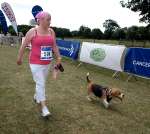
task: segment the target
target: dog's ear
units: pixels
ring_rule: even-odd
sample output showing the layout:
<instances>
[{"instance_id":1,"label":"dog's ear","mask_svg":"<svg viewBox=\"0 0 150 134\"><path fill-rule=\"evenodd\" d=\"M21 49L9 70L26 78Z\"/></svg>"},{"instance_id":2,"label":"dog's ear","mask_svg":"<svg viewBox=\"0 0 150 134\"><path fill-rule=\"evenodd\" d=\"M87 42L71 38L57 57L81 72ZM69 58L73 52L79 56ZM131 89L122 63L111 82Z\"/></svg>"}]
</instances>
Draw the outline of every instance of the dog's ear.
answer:
<instances>
[{"instance_id":1,"label":"dog's ear","mask_svg":"<svg viewBox=\"0 0 150 134\"><path fill-rule=\"evenodd\" d=\"M120 99L122 102L122 100L124 97L124 95L119 88L113 88L112 91L112 96L116 97Z\"/></svg>"},{"instance_id":2,"label":"dog's ear","mask_svg":"<svg viewBox=\"0 0 150 134\"><path fill-rule=\"evenodd\" d=\"M118 88L111 88L112 95L115 97L116 95L116 97L120 95L121 94L121 90Z\"/></svg>"}]
</instances>

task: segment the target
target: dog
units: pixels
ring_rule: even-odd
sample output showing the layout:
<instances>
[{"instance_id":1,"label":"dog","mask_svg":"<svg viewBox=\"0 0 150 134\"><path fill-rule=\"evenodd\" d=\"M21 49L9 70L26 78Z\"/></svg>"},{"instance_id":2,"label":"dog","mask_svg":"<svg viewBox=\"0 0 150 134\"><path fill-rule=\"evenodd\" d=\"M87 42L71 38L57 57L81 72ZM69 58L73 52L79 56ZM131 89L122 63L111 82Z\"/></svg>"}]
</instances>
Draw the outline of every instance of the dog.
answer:
<instances>
[{"instance_id":1,"label":"dog","mask_svg":"<svg viewBox=\"0 0 150 134\"><path fill-rule=\"evenodd\" d=\"M90 101L92 101L91 95L93 95L97 97L102 99L103 105L104 103L105 108L108 108L110 105L110 103L113 98L117 98L121 100L122 101L125 95L122 93L120 89L116 88L105 87L94 83L89 79L89 73L87 73L86 80L87 78L88 87L87 85L88 93L87 99Z\"/></svg>"}]
</instances>

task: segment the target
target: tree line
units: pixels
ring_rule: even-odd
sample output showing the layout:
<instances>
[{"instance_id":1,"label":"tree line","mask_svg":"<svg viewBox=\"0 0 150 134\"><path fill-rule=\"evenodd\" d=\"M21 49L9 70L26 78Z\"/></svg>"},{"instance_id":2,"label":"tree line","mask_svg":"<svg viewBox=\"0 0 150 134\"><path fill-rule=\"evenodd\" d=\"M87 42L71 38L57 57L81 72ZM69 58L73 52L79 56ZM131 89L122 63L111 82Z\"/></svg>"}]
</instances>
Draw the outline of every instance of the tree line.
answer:
<instances>
[{"instance_id":1,"label":"tree line","mask_svg":"<svg viewBox=\"0 0 150 134\"><path fill-rule=\"evenodd\" d=\"M105 31L103 32L98 28L91 29L91 28L84 26L80 26L80 28L79 29L74 31L70 31L70 29L64 28L52 27L55 32L57 37L60 38L73 38L98 39L106 39L123 40L150 40L150 26L145 26L147 27L141 26L134 26L121 28L117 22L113 20L109 19L104 22L103 25L105 29ZM18 31L24 34L22 35L25 35L28 30L34 26L28 25L18 25ZM12 35L16 35L15 31L14 31L12 26L9 26L9 33ZM1 26L0 28L0 32L2 32Z\"/></svg>"},{"instance_id":2,"label":"tree line","mask_svg":"<svg viewBox=\"0 0 150 134\"><path fill-rule=\"evenodd\" d=\"M78 30L72 31L69 29L65 28L51 27L53 28L55 32L57 37L62 38L79 38L98 39L105 39L124 40L150 40L150 0L124 0L120 1L120 3L123 8L128 8L132 11L135 12L139 12L140 16L139 21L147 23L147 26L134 26L121 28L118 23L114 20L110 19L106 20L103 24L103 26L105 29L104 33L103 31L102 33L101 29L97 28L92 29L86 26L82 25ZM18 31L24 34L25 35L27 31L31 28L36 24L34 20L31 20L30 25L18 25ZM15 35L15 31L13 30L12 26L9 26L9 32L11 35ZM0 25L0 32L2 32L2 29Z\"/></svg>"}]
</instances>

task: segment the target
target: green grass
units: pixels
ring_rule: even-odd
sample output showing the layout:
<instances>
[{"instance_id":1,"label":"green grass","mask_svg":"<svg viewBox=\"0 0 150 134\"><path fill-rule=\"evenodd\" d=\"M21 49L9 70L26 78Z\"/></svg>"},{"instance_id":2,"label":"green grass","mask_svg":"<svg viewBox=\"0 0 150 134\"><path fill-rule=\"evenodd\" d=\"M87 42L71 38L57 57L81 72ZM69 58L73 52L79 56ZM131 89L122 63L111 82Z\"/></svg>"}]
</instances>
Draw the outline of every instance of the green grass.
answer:
<instances>
[{"instance_id":1,"label":"green grass","mask_svg":"<svg viewBox=\"0 0 150 134\"><path fill-rule=\"evenodd\" d=\"M150 134L150 83L148 80L140 82L140 80L127 83L125 74L121 74L121 79L112 79L111 76L113 72L109 70L103 69L92 65L84 64L78 69L76 67L78 63L65 59L63 61L65 72L61 74L57 81L52 80L50 71L47 83L47 88L46 88L48 99L48 106L53 115L49 120L45 120L40 117L39 109L37 105L33 102L34 87L35 85L32 78L28 64L27 57L27 51L26 53L24 62L22 66L16 66L16 60L18 48L14 47L2 46L0 49L0 134ZM100 83L103 85L111 86L115 86L120 88L124 90L125 95L125 99L123 103L113 101L110 109L105 109L99 100L92 102L87 101L86 96L86 87L85 74L90 71L91 76L96 83Z\"/></svg>"}]
</instances>

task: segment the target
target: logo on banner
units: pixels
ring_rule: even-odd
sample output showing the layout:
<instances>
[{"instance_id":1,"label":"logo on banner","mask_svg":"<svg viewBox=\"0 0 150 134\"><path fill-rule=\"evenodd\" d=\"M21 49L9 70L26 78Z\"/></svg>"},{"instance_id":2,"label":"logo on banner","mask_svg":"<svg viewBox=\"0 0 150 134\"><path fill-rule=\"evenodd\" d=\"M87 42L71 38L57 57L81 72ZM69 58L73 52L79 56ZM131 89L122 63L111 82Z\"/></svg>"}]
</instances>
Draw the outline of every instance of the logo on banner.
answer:
<instances>
[{"instance_id":1,"label":"logo on banner","mask_svg":"<svg viewBox=\"0 0 150 134\"><path fill-rule=\"evenodd\" d=\"M105 50L101 48L95 48L97 49L93 49L90 53L90 58L97 62L101 62L105 59L106 55Z\"/></svg>"},{"instance_id":2,"label":"logo on banner","mask_svg":"<svg viewBox=\"0 0 150 134\"><path fill-rule=\"evenodd\" d=\"M60 51L61 50L68 51L70 56L72 56L73 52L74 54L74 49L73 44L71 44L71 48L67 48L59 46Z\"/></svg>"},{"instance_id":3,"label":"logo on banner","mask_svg":"<svg viewBox=\"0 0 150 134\"><path fill-rule=\"evenodd\" d=\"M70 55L71 56L73 54L74 50L73 44L71 44Z\"/></svg>"},{"instance_id":4,"label":"logo on banner","mask_svg":"<svg viewBox=\"0 0 150 134\"><path fill-rule=\"evenodd\" d=\"M140 66L148 68L150 68L150 63L141 61L134 60L133 63L133 65Z\"/></svg>"}]
</instances>

